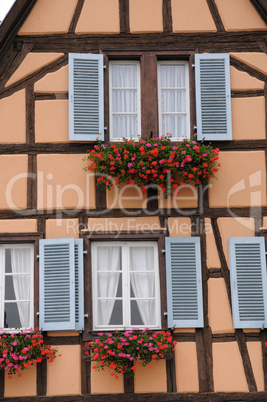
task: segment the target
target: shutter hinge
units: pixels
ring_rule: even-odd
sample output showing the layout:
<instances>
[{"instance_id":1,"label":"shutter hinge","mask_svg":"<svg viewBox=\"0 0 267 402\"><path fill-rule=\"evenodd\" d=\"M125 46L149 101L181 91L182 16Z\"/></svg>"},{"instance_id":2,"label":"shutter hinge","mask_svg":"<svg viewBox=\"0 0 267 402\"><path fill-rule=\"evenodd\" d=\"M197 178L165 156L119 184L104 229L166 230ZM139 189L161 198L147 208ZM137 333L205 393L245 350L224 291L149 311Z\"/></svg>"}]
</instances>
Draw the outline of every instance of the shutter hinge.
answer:
<instances>
[{"instance_id":1,"label":"shutter hinge","mask_svg":"<svg viewBox=\"0 0 267 402\"><path fill-rule=\"evenodd\" d=\"M106 69L106 65L103 65L103 69Z\"/></svg>"},{"instance_id":2,"label":"shutter hinge","mask_svg":"<svg viewBox=\"0 0 267 402\"><path fill-rule=\"evenodd\" d=\"M87 254L87 253L86 249L84 252L83 250L83 254Z\"/></svg>"},{"instance_id":3,"label":"shutter hinge","mask_svg":"<svg viewBox=\"0 0 267 402\"><path fill-rule=\"evenodd\" d=\"M194 129L197 129L197 126L194 126Z\"/></svg>"},{"instance_id":4,"label":"shutter hinge","mask_svg":"<svg viewBox=\"0 0 267 402\"><path fill-rule=\"evenodd\" d=\"M39 259L39 255L37 255L37 259Z\"/></svg>"},{"instance_id":5,"label":"shutter hinge","mask_svg":"<svg viewBox=\"0 0 267 402\"><path fill-rule=\"evenodd\" d=\"M107 127L104 127L104 130L107 130Z\"/></svg>"},{"instance_id":6,"label":"shutter hinge","mask_svg":"<svg viewBox=\"0 0 267 402\"><path fill-rule=\"evenodd\" d=\"M261 329L264 330L265 328L265 324L264 322Z\"/></svg>"},{"instance_id":7,"label":"shutter hinge","mask_svg":"<svg viewBox=\"0 0 267 402\"><path fill-rule=\"evenodd\" d=\"M38 317L40 313L38 312L36 314Z\"/></svg>"},{"instance_id":8,"label":"shutter hinge","mask_svg":"<svg viewBox=\"0 0 267 402\"><path fill-rule=\"evenodd\" d=\"M167 316L169 314L166 312L164 312L164 316Z\"/></svg>"},{"instance_id":9,"label":"shutter hinge","mask_svg":"<svg viewBox=\"0 0 267 402\"><path fill-rule=\"evenodd\" d=\"M166 250L164 249L162 249L162 254L165 254L166 252Z\"/></svg>"},{"instance_id":10,"label":"shutter hinge","mask_svg":"<svg viewBox=\"0 0 267 402\"><path fill-rule=\"evenodd\" d=\"M195 68L195 64L192 64L192 68Z\"/></svg>"},{"instance_id":11,"label":"shutter hinge","mask_svg":"<svg viewBox=\"0 0 267 402\"><path fill-rule=\"evenodd\" d=\"M88 318L88 314L84 314L84 318Z\"/></svg>"}]
</instances>

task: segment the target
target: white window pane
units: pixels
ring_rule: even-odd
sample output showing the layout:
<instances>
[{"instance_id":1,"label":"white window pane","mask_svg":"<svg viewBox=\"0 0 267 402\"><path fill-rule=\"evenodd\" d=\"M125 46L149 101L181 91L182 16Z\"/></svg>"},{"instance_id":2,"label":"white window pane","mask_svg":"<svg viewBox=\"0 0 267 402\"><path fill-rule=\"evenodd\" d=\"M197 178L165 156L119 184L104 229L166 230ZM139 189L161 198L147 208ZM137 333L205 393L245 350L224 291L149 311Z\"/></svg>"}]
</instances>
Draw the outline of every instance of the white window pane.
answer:
<instances>
[{"instance_id":1,"label":"white window pane","mask_svg":"<svg viewBox=\"0 0 267 402\"><path fill-rule=\"evenodd\" d=\"M162 134L164 135L168 133L173 135L171 136L174 138L186 137L187 130L186 117L185 115L163 115L162 118Z\"/></svg>"},{"instance_id":2,"label":"white window pane","mask_svg":"<svg viewBox=\"0 0 267 402\"><path fill-rule=\"evenodd\" d=\"M30 273L32 268L30 261L31 261L32 253L32 248L21 248L16 247L12 248L9 248L5 249L5 272L8 273Z\"/></svg>"},{"instance_id":3,"label":"white window pane","mask_svg":"<svg viewBox=\"0 0 267 402\"><path fill-rule=\"evenodd\" d=\"M112 67L112 87L115 88L136 88L137 86L137 66L136 64L130 65L132 64L113 64Z\"/></svg>"},{"instance_id":4,"label":"white window pane","mask_svg":"<svg viewBox=\"0 0 267 402\"><path fill-rule=\"evenodd\" d=\"M29 300L30 298L30 285L29 287L30 279L30 275L18 275L14 276L6 276L5 281L5 300L17 300L16 294L21 296L20 300Z\"/></svg>"},{"instance_id":5,"label":"white window pane","mask_svg":"<svg viewBox=\"0 0 267 402\"><path fill-rule=\"evenodd\" d=\"M162 112L174 113L177 112L186 112L186 91L184 90L162 90L161 104L162 106Z\"/></svg>"},{"instance_id":6,"label":"white window pane","mask_svg":"<svg viewBox=\"0 0 267 402\"><path fill-rule=\"evenodd\" d=\"M107 325L105 326L112 325L122 325L123 323L122 312L122 301L120 300L98 300L97 309L97 326L102 325L100 326Z\"/></svg>"},{"instance_id":7,"label":"white window pane","mask_svg":"<svg viewBox=\"0 0 267 402\"><path fill-rule=\"evenodd\" d=\"M153 271L154 269L154 247L130 247L130 271Z\"/></svg>"},{"instance_id":8,"label":"white window pane","mask_svg":"<svg viewBox=\"0 0 267 402\"><path fill-rule=\"evenodd\" d=\"M161 87L164 88L185 87L185 65L174 65L170 64L168 65L161 65L160 71L161 79Z\"/></svg>"},{"instance_id":9,"label":"white window pane","mask_svg":"<svg viewBox=\"0 0 267 402\"><path fill-rule=\"evenodd\" d=\"M150 272L144 272L142 273L131 273L130 275L131 289L131 297L146 297L150 298L155 296L155 277L154 273ZM137 287L138 289L135 288Z\"/></svg>"},{"instance_id":10,"label":"white window pane","mask_svg":"<svg viewBox=\"0 0 267 402\"><path fill-rule=\"evenodd\" d=\"M156 324L156 313L155 300L138 300L140 301L136 301L139 310L140 316L142 320L142 324L148 326L155 326ZM137 320L138 316L135 312L134 314L135 306L135 301L131 301L131 309L133 312L131 315L131 321L132 319L131 325L140 325L140 324L136 322L132 322Z\"/></svg>"},{"instance_id":11,"label":"white window pane","mask_svg":"<svg viewBox=\"0 0 267 402\"><path fill-rule=\"evenodd\" d=\"M112 99L113 109L113 113L136 113L137 111L137 90L126 89L124 90L113 90Z\"/></svg>"},{"instance_id":12,"label":"white window pane","mask_svg":"<svg viewBox=\"0 0 267 402\"><path fill-rule=\"evenodd\" d=\"M101 247L103 246L98 246L97 249L97 271L113 271L120 270L121 268L121 247L111 246Z\"/></svg>"},{"instance_id":13,"label":"white window pane","mask_svg":"<svg viewBox=\"0 0 267 402\"><path fill-rule=\"evenodd\" d=\"M98 297L122 297L122 278L120 273L99 273L98 276Z\"/></svg>"},{"instance_id":14,"label":"white window pane","mask_svg":"<svg viewBox=\"0 0 267 402\"><path fill-rule=\"evenodd\" d=\"M113 118L113 138L122 138L122 137L126 138L137 137L138 133L138 130L137 115L114 115Z\"/></svg>"},{"instance_id":15,"label":"white window pane","mask_svg":"<svg viewBox=\"0 0 267 402\"><path fill-rule=\"evenodd\" d=\"M19 302L15 303L5 303L4 312L4 327L7 328L17 328L15 327L22 328L30 328L31 324L30 323L30 302Z\"/></svg>"}]
</instances>

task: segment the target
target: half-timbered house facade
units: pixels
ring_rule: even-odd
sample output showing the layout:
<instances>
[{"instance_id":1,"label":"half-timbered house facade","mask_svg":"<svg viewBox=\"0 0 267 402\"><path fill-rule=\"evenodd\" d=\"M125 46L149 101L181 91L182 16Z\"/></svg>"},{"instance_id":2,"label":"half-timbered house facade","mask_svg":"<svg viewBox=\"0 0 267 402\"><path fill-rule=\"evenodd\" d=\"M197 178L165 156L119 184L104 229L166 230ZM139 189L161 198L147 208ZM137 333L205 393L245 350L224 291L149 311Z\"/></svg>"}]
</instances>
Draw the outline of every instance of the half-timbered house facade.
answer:
<instances>
[{"instance_id":1,"label":"half-timbered house facade","mask_svg":"<svg viewBox=\"0 0 267 402\"><path fill-rule=\"evenodd\" d=\"M37 364L10 379L0 369L0 401L9 399L72 401L154 400L167 401L267 401L267 289L265 243L267 227L266 180L266 79L267 69L266 0L17 0L0 27L0 326L9 332L17 328L40 327L47 343L57 347L60 355L54 362ZM220 170L208 187L185 186L175 197L166 199L152 188L145 196L131 186L122 184L108 192L97 186L94 174L84 170L87 151L92 150L98 139L116 144L123 138L154 138L171 132L174 143L198 134L198 140L220 149ZM150 369L137 366L134 379L110 376L108 370L97 372L84 352L84 342L93 339L98 333L132 328L169 329L177 342L173 359L153 361Z\"/></svg>"}]
</instances>

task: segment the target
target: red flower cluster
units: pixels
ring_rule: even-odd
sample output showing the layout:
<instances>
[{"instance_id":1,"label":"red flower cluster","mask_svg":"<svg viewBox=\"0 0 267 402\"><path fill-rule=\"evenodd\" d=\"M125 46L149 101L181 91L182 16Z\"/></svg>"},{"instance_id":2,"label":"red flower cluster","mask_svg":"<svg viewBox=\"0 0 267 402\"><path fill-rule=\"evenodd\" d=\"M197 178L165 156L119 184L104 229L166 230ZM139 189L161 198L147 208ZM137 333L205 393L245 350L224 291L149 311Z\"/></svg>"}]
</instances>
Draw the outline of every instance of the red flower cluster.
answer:
<instances>
[{"instance_id":1,"label":"red flower cluster","mask_svg":"<svg viewBox=\"0 0 267 402\"><path fill-rule=\"evenodd\" d=\"M106 367L113 369L118 374L111 373L117 379L119 374L123 374L127 377L134 376L136 368L136 364L145 367L154 359L164 359L169 358L172 356L176 342L171 335L170 332L164 331L157 331L153 333L147 329L141 330L133 329L121 333L117 331L114 333L98 333L99 338L93 341L85 343L85 355L90 356L92 359L100 363L92 368L100 371Z\"/></svg>"},{"instance_id":2,"label":"red flower cluster","mask_svg":"<svg viewBox=\"0 0 267 402\"><path fill-rule=\"evenodd\" d=\"M12 374L15 374L27 368L32 365L39 363L44 359L48 360L48 362L52 362L56 356L57 349L43 343L43 336L36 327L34 330L31 329L26 332L10 333L0 332L0 369L7 370L9 375L8 378L12 378Z\"/></svg>"},{"instance_id":3,"label":"red flower cluster","mask_svg":"<svg viewBox=\"0 0 267 402\"><path fill-rule=\"evenodd\" d=\"M194 141L184 140L176 145L171 142L170 136L160 137L149 140L141 140L137 141L127 140L108 146L100 142L88 154L89 165L84 169L98 174L97 183L109 189L113 186L123 183L140 186L144 193L150 187L156 188L163 192L166 198L174 193L177 193L179 186L192 181L196 186L207 184L217 171L219 164L217 163L219 152L218 148L213 149L210 145L201 144Z\"/></svg>"}]
</instances>

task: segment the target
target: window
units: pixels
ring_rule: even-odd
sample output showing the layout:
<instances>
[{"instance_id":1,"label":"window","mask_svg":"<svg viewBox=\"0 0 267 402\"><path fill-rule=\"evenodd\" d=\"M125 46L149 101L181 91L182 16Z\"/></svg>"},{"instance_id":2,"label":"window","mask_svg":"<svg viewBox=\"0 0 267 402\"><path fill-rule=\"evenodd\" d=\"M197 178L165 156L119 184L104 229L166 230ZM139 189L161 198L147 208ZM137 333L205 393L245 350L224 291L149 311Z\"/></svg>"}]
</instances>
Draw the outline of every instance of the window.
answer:
<instances>
[{"instance_id":1,"label":"window","mask_svg":"<svg viewBox=\"0 0 267 402\"><path fill-rule=\"evenodd\" d=\"M160 315L159 268L158 265L158 257L157 242L150 241L136 242L113 242L96 242L92 243L92 278L93 300L93 325L94 329L112 329L138 327L160 328L161 324Z\"/></svg>"},{"instance_id":2,"label":"window","mask_svg":"<svg viewBox=\"0 0 267 402\"><path fill-rule=\"evenodd\" d=\"M231 284L231 291L233 315L233 320L234 328L263 328L267 326L267 286L266 267L265 244L265 239L262 237L248 238L234 237L229 239L230 274Z\"/></svg>"},{"instance_id":3,"label":"window","mask_svg":"<svg viewBox=\"0 0 267 402\"><path fill-rule=\"evenodd\" d=\"M141 135L141 113L140 90L140 63L136 61L112 61L109 63L110 73L109 82L110 86L109 90L110 102L110 140L116 140L124 138L137 138L138 135Z\"/></svg>"},{"instance_id":4,"label":"window","mask_svg":"<svg viewBox=\"0 0 267 402\"><path fill-rule=\"evenodd\" d=\"M159 124L159 135L165 135L168 133L172 133L172 139L190 138L190 132L189 101L189 71L188 62L182 61L160 61L158 64L158 102Z\"/></svg>"},{"instance_id":5,"label":"window","mask_svg":"<svg viewBox=\"0 0 267 402\"><path fill-rule=\"evenodd\" d=\"M0 327L6 329L25 328L25 329L34 327L34 301L33 269L34 265L34 244L5 244L0 246Z\"/></svg>"}]
</instances>

